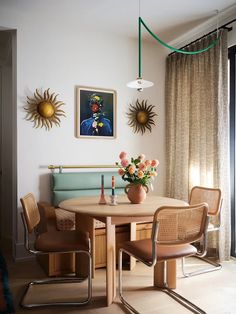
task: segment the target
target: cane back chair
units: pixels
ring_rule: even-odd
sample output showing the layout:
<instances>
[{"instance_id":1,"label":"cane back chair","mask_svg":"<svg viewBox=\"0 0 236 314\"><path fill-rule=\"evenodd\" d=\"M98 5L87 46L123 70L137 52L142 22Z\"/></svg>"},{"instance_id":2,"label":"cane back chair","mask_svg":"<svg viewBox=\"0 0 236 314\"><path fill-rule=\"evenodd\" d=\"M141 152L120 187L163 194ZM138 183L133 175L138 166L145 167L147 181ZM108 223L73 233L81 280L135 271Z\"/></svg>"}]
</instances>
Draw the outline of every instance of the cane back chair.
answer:
<instances>
[{"instance_id":1,"label":"cane back chair","mask_svg":"<svg viewBox=\"0 0 236 314\"><path fill-rule=\"evenodd\" d=\"M218 232L218 236L219 238L219 233L221 221L221 209L222 205L221 190L218 188L210 188L198 186L194 186L190 193L189 204L192 205L197 204L203 202L207 202L209 209L208 214L210 218L210 222L209 223L207 232ZM215 249L216 253L214 260L206 257L200 252L195 256L211 265L208 267L204 268L194 271L190 272L186 272L185 258L182 259L182 271L184 276L187 277L205 273L221 269L222 265L217 261L220 259L219 254L219 248L218 237L217 240L217 244ZM207 246L207 252L208 250L208 244Z\"/></svg>"},{"instance_id":2,"label":"cane back chair","mask_svg":"<svg viewBox=\"0 0 236 314\"><path fill-rule=\"evenodd\" d=\"M164 206L157 209L154 215L153 221L152 234L150 239L131 241L124 242L119 250L119 296L121 301L128 309L134 313L139 313L132 305L127 302L123 295L122 280L122 256L123 252L133 257L150 267L154 266L158 262L164 262L164 285L162 286L154 287L166 293L178 302L189 309L196 313L205 313L203 310L185 298L168 287L167 280L167 261L183 257L184 256L193 256L197 253L197 249L191 243L203 237L205 239L208 223L208 205L204 203L197 205L181 207L171 206ZM206 250L204 246L202 250Z\"/></svg>"},{"instance_id":3,"label":"cane back chair","mask_svg":"<svg viewBox=\"0 0 236 314\"><path fill-rule=\"evenodd\" d=\"M76 256L81 255L85 256L87 267L84 278L80 278L76 275L74 276L51 278L40 280L36 280L29 283L22 297L20 305L25 308L43 307L48 306L83 305L88 303L91 299L92 291L91 268L91 263L90 240L88 235L77 230L69 231L55 231L50 230L40 234L38 233L37 228L40 224L40 214L34 195L30 193L20 199L22 205L23 211L21 214L24 226L25 236L25 247L27 251L33 254L38 255L52 253L65 253L72 252L76 253ZM66 301L34 303L25 302L26 296L31 286L35 285L69 283L78 283L83 281L88 280L86 291L87 289L86 298L78 301L79 302ZM35 236L34 248L31 248L29 239L34 230Z\"/></svg>"}]
</instances>

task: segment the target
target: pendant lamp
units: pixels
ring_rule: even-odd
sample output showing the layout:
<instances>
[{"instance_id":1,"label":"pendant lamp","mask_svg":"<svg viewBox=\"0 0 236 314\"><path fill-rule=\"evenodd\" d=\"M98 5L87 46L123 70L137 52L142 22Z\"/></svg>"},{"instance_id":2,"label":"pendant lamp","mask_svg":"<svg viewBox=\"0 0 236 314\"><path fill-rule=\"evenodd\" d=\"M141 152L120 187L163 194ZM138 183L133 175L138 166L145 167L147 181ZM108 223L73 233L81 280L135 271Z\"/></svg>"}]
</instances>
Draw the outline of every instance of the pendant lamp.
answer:
<instances>
[{"instance_id":1,"label":"pendant lamp","mask_svg":"<svg viewBox=\"0 0 236 314\"><path fill-rule=\"evenodd\" d=\"M134 88L138 90L138 91L142 91L144 89L142 88L147 88L153 86L154 84L154 83L150 81L144 80L140 77L139 77L135 80L127 83L127 87L132 88Z\"/></svg>"},{"instance_id":2,"label":"pendant lamp","mask_svg":"<svg viewBox=\"0 0 236 314\"><path fill-rule=\"evenodd\" d=\"M200 50L194 51L187 51L183 49L178 49L171 46L166 43L153 33L144 22L141 17L139 16L138 21L138 75L137 79L127 83L126 85L127 87L137 89L137 91L141 91L145 88L147 88L153 86L154 84L153 82L145 80L142 77L142 52L141 31L141 26L143 25L146 30L147 30L149 34L161 44L167 48L175 52L192 55L201 53L206 51L215 45L218 41L220 37L218 30L218 25L215 33L217 34L217 38L210 43L207 47ZM140 16L140 2L139 0L139 14ZM218 9L217 11L216 10L217 14L219 13Z\"/></svg>"}]
</instances>

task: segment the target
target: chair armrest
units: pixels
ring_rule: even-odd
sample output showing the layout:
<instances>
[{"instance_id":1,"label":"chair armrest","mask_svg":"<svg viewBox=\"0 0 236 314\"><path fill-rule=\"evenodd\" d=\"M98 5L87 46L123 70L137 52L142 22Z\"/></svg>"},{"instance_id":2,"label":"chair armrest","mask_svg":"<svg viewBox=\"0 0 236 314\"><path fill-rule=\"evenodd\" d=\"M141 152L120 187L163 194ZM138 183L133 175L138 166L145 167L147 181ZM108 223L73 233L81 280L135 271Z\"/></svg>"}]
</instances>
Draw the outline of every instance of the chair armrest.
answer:
<instances>
[{"instance_id":1,"label":"chair armrest","mask_svg":"<svg viewBox=\"0 0 236 314\"><path fill-rule=\"evenodd\" d=\"M54 207L50 204L46 202L38 202L38 207L40 212L41 220L40 218L40 223L38 228L38 232L41 233L49 231L57 230L56 223L55 207Z\"/></svg>"}]
</instances>

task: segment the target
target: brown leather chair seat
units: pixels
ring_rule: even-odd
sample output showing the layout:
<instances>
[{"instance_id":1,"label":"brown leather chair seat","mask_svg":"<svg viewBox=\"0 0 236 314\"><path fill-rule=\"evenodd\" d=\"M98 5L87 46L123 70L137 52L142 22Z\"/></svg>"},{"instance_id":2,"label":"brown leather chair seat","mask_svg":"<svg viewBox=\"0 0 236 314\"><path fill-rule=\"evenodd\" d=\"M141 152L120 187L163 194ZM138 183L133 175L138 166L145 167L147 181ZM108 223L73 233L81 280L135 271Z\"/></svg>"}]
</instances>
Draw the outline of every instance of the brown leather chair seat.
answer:
<instances>
[{"instance_id":1,"label":"brown leather chair seat","mask_svg":"<svg viewBox=\"0 0 236 314\"><path fill-rule=\"evenodd\" d=\"M70 231L52 231L44 233L38 236L35 242L35 249L41 251L54 252L63 251L86 250L88 250L89 244L89 237L87 233L83 233L77 230L74 230Z\"/></svg>"},{"instance_id":2,"label":"brown leather chair seat","mask_svg":"<svg viewBox=\"0 0 236 314\"><path fill-rule=\"evenodd\" d=\"M193 255L197 253L197 249L193 246L189 244L185 244L176 246L172 246L160 245L157 244L157 261L160 261L174 259L179 258L183 256L189 256ZM131 254L135 256L139 256L140 259L149 262L153 261L152 260L152 240L150 239L143 239L145 240L132 241L128 241L123 244L122 245L122 249L127 251Z\"/></svg>"}]
</instances>

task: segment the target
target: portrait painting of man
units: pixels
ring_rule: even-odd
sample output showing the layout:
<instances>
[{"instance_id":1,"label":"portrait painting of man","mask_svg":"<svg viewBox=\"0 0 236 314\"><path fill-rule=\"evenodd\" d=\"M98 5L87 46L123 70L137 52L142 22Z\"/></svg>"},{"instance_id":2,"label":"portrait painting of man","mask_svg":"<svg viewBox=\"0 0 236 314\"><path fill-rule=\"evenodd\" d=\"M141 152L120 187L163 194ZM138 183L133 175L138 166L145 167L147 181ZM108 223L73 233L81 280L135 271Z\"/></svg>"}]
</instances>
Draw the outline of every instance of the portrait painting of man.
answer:
<instances>
[{"instance_id":1,"label":"portrait painting of man","mask_svg":"<svg viewBox=\"0 0 236 314\"><path fill-rule=\"evenodd\" d=\"M116 96L116 92L113 90L106 90L95 88L77 87L77 112L78 116L77 127L77 137L100 137L115 138L115 128Z\"/></svg>"}]
</instances>

